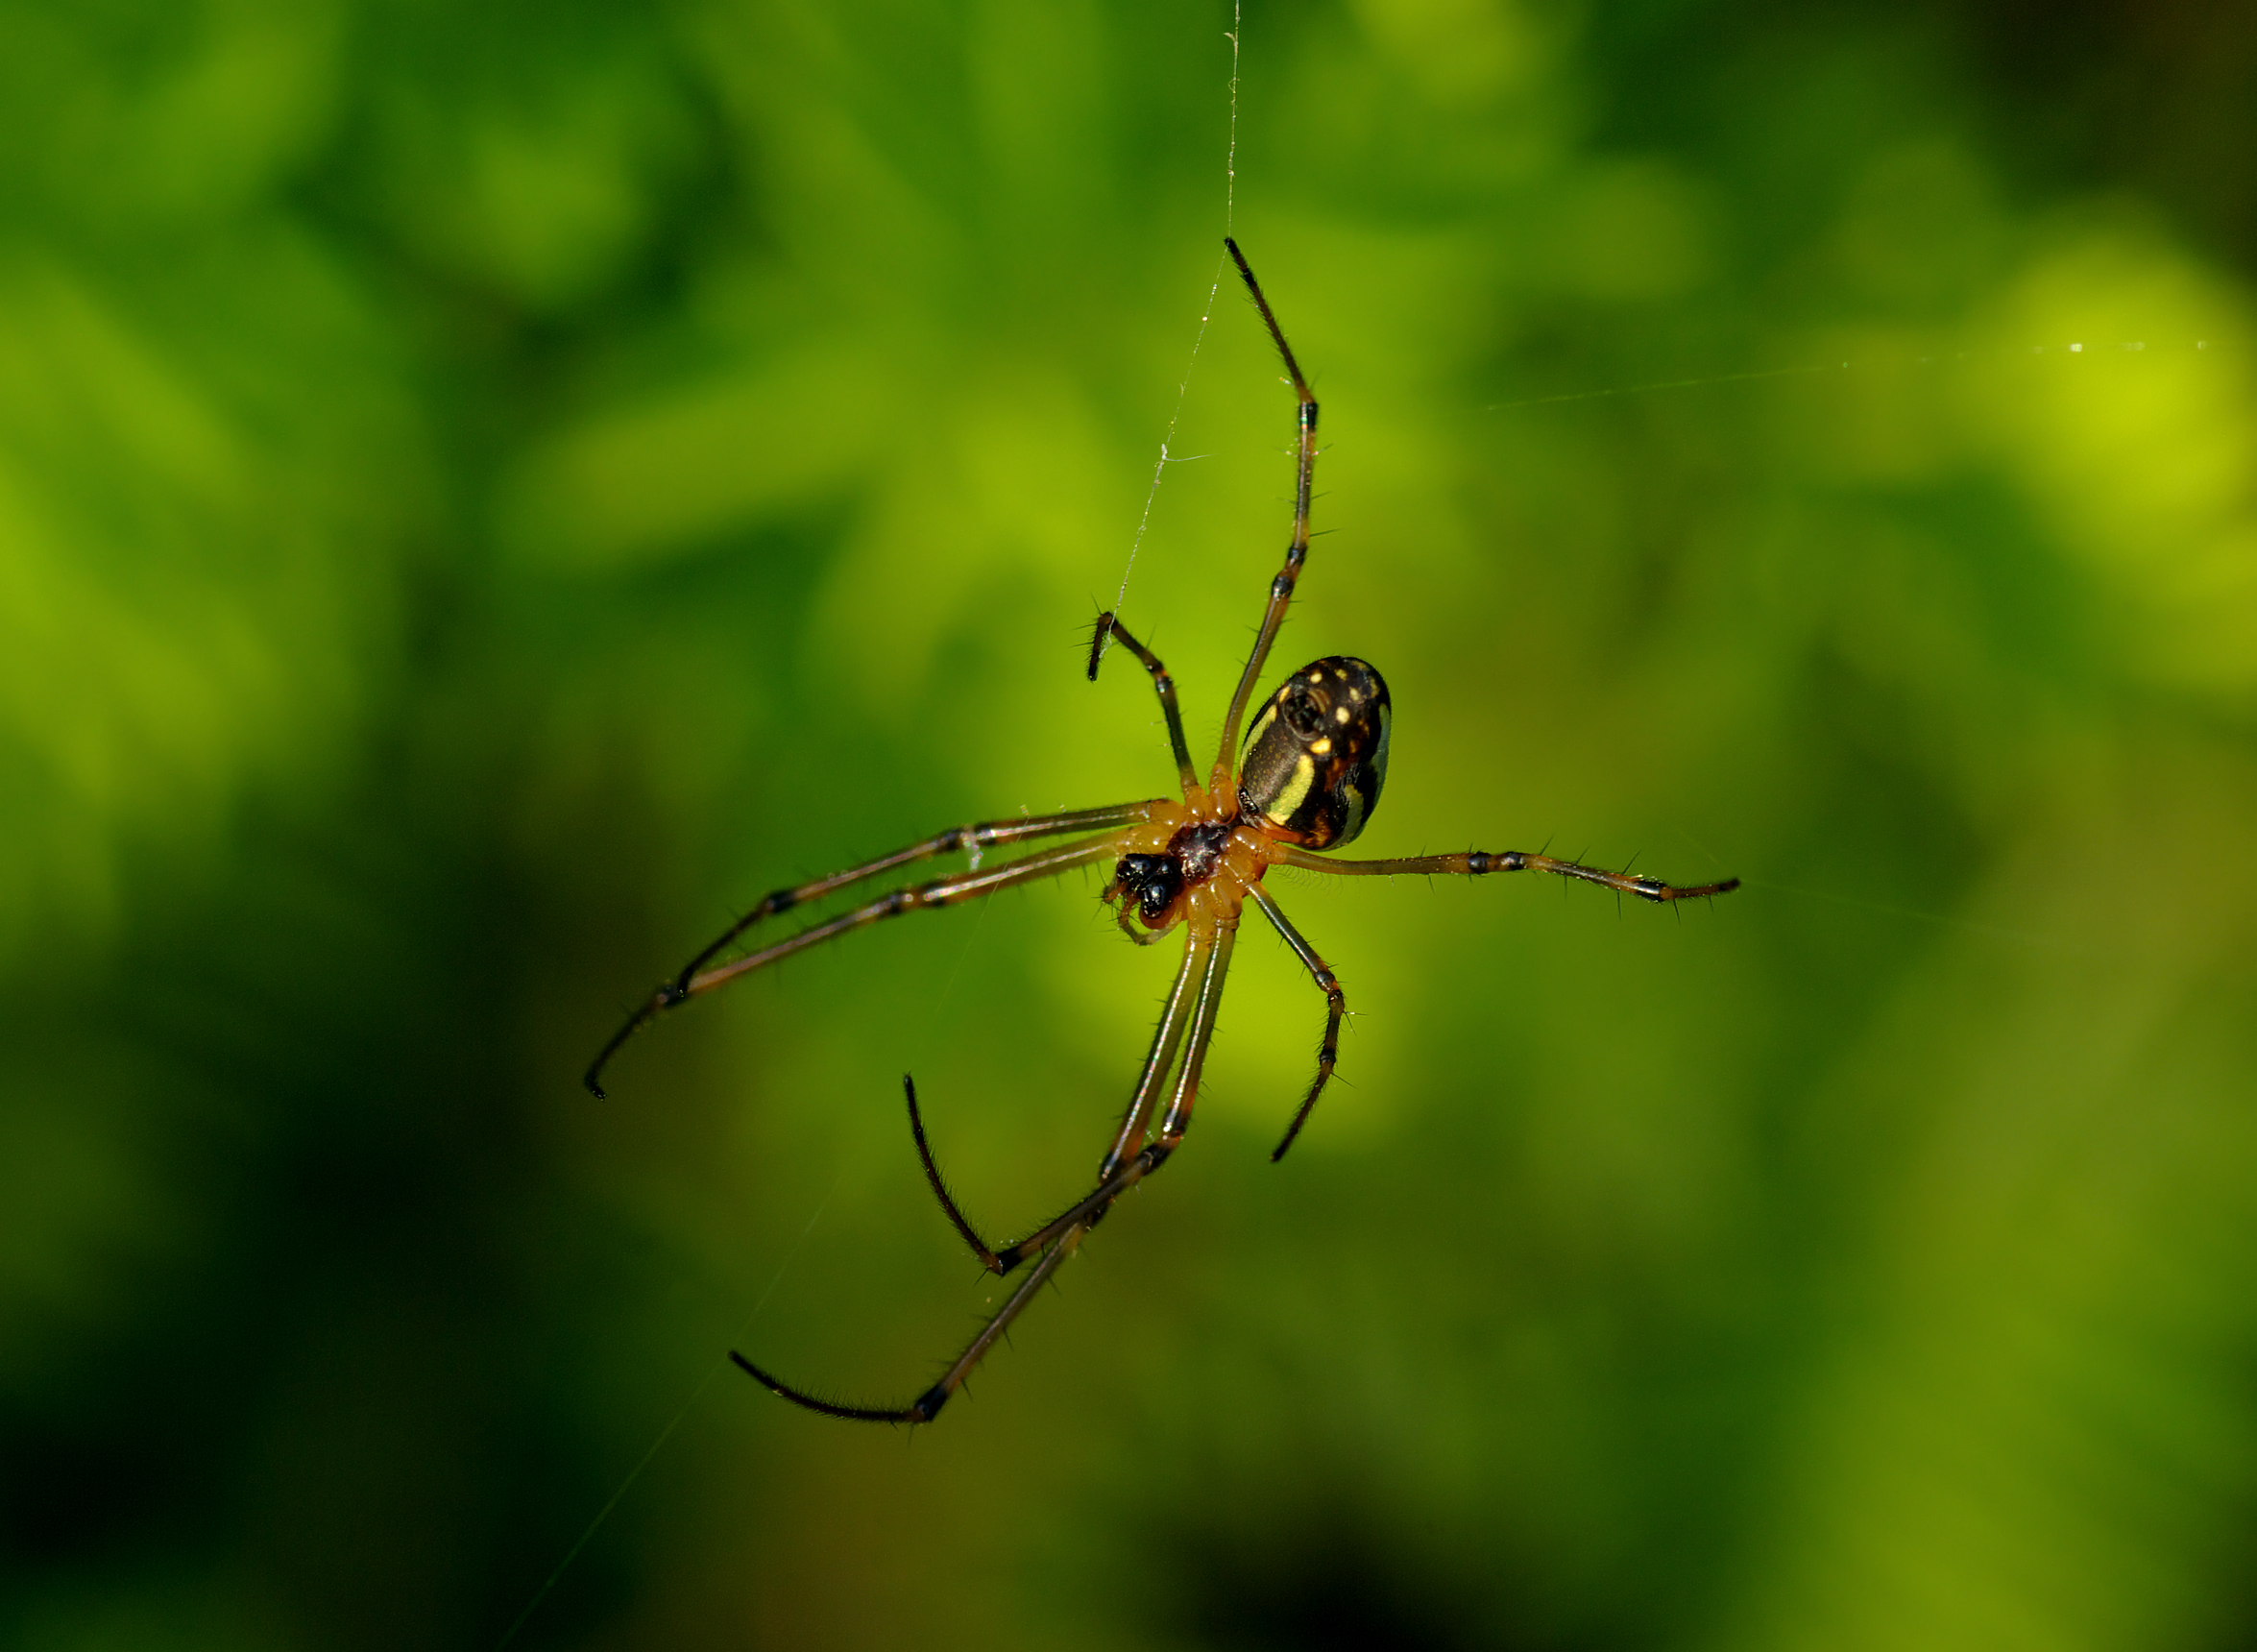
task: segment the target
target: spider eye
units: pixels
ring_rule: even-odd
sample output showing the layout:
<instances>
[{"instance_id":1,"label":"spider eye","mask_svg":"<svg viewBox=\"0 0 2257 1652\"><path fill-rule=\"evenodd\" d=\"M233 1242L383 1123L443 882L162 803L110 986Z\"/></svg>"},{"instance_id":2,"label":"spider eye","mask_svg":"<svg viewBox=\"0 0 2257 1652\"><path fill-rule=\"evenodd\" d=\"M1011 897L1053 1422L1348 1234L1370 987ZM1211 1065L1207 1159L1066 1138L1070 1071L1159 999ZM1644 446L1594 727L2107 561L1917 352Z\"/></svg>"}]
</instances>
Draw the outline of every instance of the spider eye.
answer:
<instances>
[{"instance_id":1,"label":"spider eye","mask_svg":"<svg viewBox=\"0 0 2257 1652\"><path fill-rule=\"evenodd\" d=\"M1359 834L1376 804L1385 778L1392 711L1385 681L1367 662L1334 655L1300 668L1272 696L1249 731L1240 775L1240 808L1268 835L1320 849L1344 845Z\"/></svg>"}]
</instances>

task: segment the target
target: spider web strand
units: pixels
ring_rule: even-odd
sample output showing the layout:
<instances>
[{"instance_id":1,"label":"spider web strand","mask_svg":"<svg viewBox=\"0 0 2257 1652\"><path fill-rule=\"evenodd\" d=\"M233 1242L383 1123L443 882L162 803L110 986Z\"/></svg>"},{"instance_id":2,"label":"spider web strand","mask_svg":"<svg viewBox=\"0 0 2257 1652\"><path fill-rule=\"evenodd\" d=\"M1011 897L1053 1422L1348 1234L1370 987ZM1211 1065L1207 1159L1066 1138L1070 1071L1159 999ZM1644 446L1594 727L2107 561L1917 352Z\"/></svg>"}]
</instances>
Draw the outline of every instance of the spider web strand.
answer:
<instances>
[{"instance_id":1,"label":"spider web strand","mask_svg":"<svg viewBox=\"0 0 2257 1652\"><path fill-rule=\"evenodd\" d=\"M1127 588L1149 523L1156 496L1172 457L1170 449L1187 395L1188 386L1221 287L1226 259L1219 256L1186 367L1159 450L1153 473L1116 595L1113 611L1118 613L1125 605ZM1235 156L1242 23L1242 0L1233 0L1233 28L1226 35L1231 45L1231 72L1228 84L1229 106L1226 171L1226 237L1234 228ZM1108 652L1112 644L1109 637L1100 653Z\"/></svg>"}]
</instances>

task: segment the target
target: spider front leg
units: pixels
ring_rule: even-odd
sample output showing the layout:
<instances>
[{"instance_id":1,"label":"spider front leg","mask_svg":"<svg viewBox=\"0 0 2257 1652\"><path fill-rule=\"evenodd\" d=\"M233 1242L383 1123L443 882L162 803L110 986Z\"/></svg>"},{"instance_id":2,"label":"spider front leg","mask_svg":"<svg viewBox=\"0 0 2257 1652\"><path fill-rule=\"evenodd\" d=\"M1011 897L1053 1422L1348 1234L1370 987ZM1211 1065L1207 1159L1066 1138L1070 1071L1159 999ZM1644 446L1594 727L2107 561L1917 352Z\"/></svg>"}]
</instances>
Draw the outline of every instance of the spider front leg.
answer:
<instances>
[{"instance_id":1,"label":"spider front leg","mask_svg":"<svg viewBox=\"0 0 2257 1652\"><path fill-rule=\"evenodd\" d=\"M1154 1056L1113 1147L1101 1167L1098 1186L1088 1195L1024 1238L995 1252L998 1272L1007 1272L1075 1229L1094 1227L1120 1195L1160 1168L1177 1149L1187 1130L1211 1039L1236 931L1234 922L1218 925L1214 941L1202 946L1195 936L1156 1037ZM1130 1154L1146 1130L1158 1088L1156 1081L1172 1060L1174 1038L1184 1036L1177 1014L1186 984L1195 974L1199 980L1197 1001L1189 1021L1188 1047L1167 1110L1152 1139Z\"/></svg>"},{"instance_id":2,"label":"spider front leg","mask_svg":"<svg viewBox=\"0 0 2257 1652\"><path fill-rule=\"evenodd\" d=\"M1339 983L1323 959L1287 919L1279 907L1258 883L1249 887L1250 895L1301 960L1323 994L1327 1004L1326 1023L1319 1053L1317 1072L1285 1134L1271 1155L1273 1163L1281 1160L1301 1130L1333 1073L1337 1059L1339 1035L1346 1010L1345 994Z\"/></svg>"},{"instance_id":3,"label":"spider front leg","mask_svg":"<svg viewBox=\"0 0 2257 1652\"><path fill-rule=\"evenodd\" d=\"M1211 949L1192 938L1186 945L1184 957L1155 1029L1149 1054L1113 1144L1099 1166L1098 1178L1101 1188L1111 1179L1123 1161L1143 1141L1155 1100L1181 1046L1194 986ZM1027 1256L1031 1240L1023 1240L1000 1252L989 1247L969 1221L948 1188L931 1149L921 1117L912 1078L905 1074L904 1084L912 1137L929 1184L947 1218L985 1269L999 1275L1008 1272ZM1041 1231L1048 1234L1058 1225L1053 1222Z\"/></svg>"},{"instance_id":4,"label":"spider front leg","mask_svg":"<svg viewBox=\"0 0 2257 1652\"><path fill-rule=\"evenodd\" d=\"M840 1404L796 1389L733 1350L731 1360L778 1397L818 1414L849 1421L918 1423L932 1420L1121 1194L1164 1164L1187 1130L1212 1036L1235 931L1235 924L1219 924L1213 939L1202 945L1195 935L1186 961L1199 960L1197 1001L1186 1029L1177 1032L1184 1053L1170 1104L1155 1138L1102 1181L1093 1193L1030 1237L999 1252L986 1251L932 1173L935 1190L969 1243L1006 1271L1037 1250L1042 1251L1032 1270L938 1381L906 1405L880 1407ZM1122 1133L1125 1138L1141 1128L1157 1085L1142 1083ZM1181 977L1161 1030L1155 1034L1154 1060L1174 1058L1175 1043L1165 1029L1182 996Z\"/></svg>"},{"instance_id":5,"label":"spider front leg","mask_svg":"<svg viewBox=\"0 0 2257 1652\"><path fill-rule=\"evenodd\" d=\"M672 981L664 984L624 1021L593 1060L582 1081L599 1100L606 1095L599 1079L611 1059L634 1033L659 1015L731 980L857 927L905 912L952 905L1020 883L1034 881L1107 858L1115 850L1110 837L1034 854L985 871L973 871L907 887L717 969L705 968L711 960L760 921L882 873L961 848L975 848L1102 827L1125 826L1148 817L1149 805L1142 802L1059 814L985 822L954 828L862 865L770 893L689 961Z\"/></svg>"},{"instance_id":6,"label":"spider front leg","mask_svg":"<svg viewBox=\"0 0 2257 1652\"><path fill-rule=\"evenodd\" d=\"M1729 893L1741 887L1738 877L1702 886L1673 886L1654 878L1596 868L1537 853L1470 851L1467 853L1371 861L1338 861L1291 845L1284 850L1283 862L1302 869L1341 876L1447 875L1479 876L1501 872L1539 871L1593 884L1656 903L1670 903Z\"/></svg>"}]
</instances>

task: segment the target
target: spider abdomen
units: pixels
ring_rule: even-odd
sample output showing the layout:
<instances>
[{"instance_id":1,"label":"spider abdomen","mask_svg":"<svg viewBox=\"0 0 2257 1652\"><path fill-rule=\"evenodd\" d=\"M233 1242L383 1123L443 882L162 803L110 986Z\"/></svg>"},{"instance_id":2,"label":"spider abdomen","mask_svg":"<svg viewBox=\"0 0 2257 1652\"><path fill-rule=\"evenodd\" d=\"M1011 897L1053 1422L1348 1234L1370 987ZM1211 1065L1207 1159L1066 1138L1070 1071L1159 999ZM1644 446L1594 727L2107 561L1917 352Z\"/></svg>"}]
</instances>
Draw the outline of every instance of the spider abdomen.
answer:
<instances>
[{"instance_id":1,"label":"spider abdomen","mask_svg":"<svg viewBox=\"0 0 2257 1652\"><path fill-rule=\"evenodd\" d=\"M1360 659L1332 655L1298 669L1272 696L1249 731L1240 775L1241 814L1265 835L1318 850L1345 845L1360 833L1376 805L1385 777L1392 713L1388 689L1377 670Z\"/></svg>"}]
</instances>

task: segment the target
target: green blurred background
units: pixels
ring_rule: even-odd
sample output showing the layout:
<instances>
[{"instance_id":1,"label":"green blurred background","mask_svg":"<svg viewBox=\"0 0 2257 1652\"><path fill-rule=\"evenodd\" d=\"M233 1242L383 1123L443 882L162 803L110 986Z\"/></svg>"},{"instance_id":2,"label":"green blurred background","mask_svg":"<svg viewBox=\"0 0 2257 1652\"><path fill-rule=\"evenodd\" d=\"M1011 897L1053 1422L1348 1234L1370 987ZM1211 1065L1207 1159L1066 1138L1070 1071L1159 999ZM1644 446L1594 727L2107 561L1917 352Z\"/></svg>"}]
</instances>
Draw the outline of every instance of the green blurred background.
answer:
<instances>
[{"instance_id":1,"label":"green blurred background","mask_svg":"<svg viewBox=\"0 0 2257 1652\"><path fill-rule=\"evenodd\" d=\"M2227 1647L2257 1635L2257 750L2256 19L2224 6L1255 2L1243 19L1234 225L1325 402L1318 542L1277 664L1353 650L1388 673L1398 713L1389 793L1359 853L1541 846L1745 890L1678 916L1534 881L1273 885L1344 977L1354 1010L1338 1086L1283 1167L1265 1156L1307 1077L1323 1004L1275 937L1249 929L1189 1149L1105 1227L938 1426L910 1437L792 1411L721 1365L732 1345L831 1393L911 1394L989 1300L921 1185L896 1086L913 1069L945 1163L978 1221L1009 1229L1080 1191L1129 1083L1174 954L1126 946L1080 879L857 936L684 1014L627 1051L600 1105L575 1081L619 1013L758 893L962 820L1159 793L1171 773L1147 684L1122 657L1085 685L1080 642L1118 588L1226 230L1230 11L1214 0L686 0L676 5L98 0L0 12L0 1641L32 1649L495 1646L661 1434L673 1430L511 1642L525 1647ZM1123 611L1166 655L1209 740L1285 535L1290 402L1251 310L1221 292Z\"/></svg>"}]
</instances>

